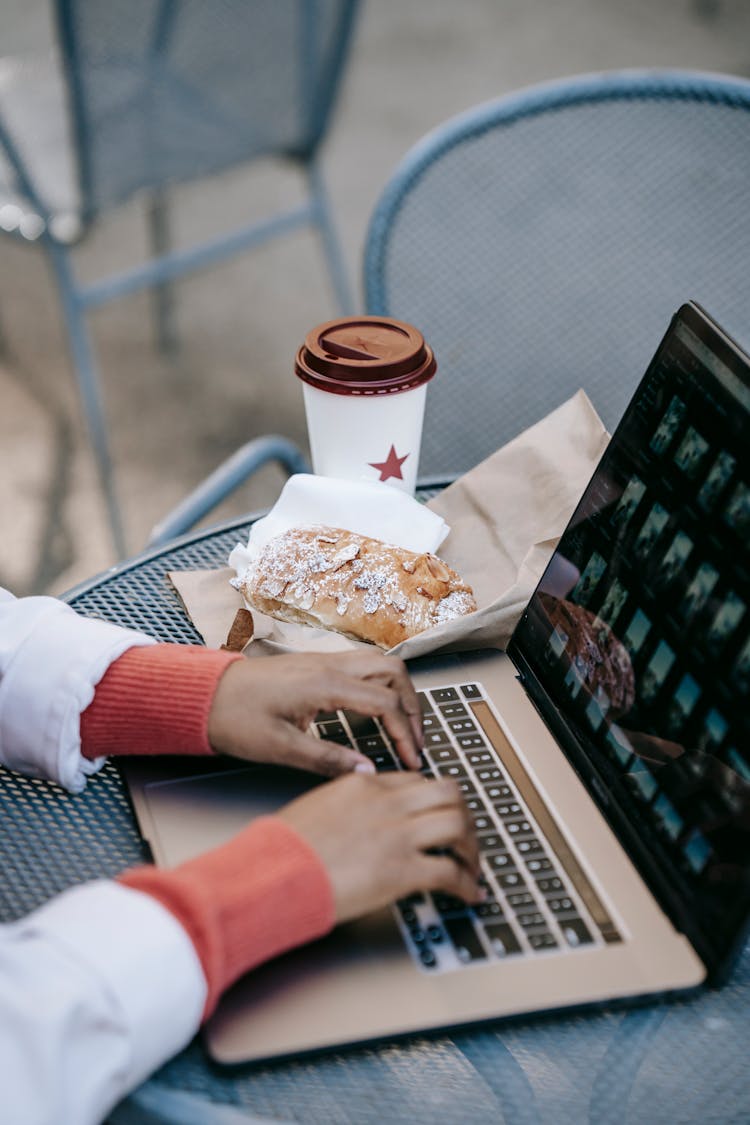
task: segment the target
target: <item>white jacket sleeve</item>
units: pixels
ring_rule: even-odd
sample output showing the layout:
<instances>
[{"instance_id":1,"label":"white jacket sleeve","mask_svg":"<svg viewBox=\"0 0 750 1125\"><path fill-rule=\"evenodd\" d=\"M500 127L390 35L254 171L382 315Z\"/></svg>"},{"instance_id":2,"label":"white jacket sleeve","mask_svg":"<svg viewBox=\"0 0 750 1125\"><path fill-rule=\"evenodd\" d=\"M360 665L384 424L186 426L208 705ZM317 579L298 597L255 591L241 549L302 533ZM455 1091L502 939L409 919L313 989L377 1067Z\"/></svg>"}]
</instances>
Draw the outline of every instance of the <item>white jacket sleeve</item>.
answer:
<instances>
[{"instance_id":1,"label":"white jacket sleeve","mask_svg":"<svg viewBox=\"0 0 750 1125\"><path fill-rule=\"evenodd\" d=\"M0 763L27 775L55 780L72 792L80 792L85 786L86 776L99 770L105 759L87 760L80 753L79 717L92 700L95 687L110 664L131 646L155 643L147 635L79 616L66 604L49 596L17 599L0 587Z\"/></svg>"},{"instance_id":2,"label":"white jacket sleeve","mask_svg":"<svg viewBox=\"0 0 750 1125\"><path fill-rule=\"evenodd\" d=\"M100 1122L111 1107L191 1038L199 1025L206 997L206 982L193 943L174 917L150 896L104 880L69 890L27 917L0 928L0 1118L25 1125ZM0 587L0 763L27 774L58 781L72 792L79 792L105 759L89 762L80 753L80 713L92 702L95 686L111 662L131 646L154 643L148 636L77 616L71 608L51 597L16 599Z\"/></svg>"},{"instance_id":3,"label":"white jacket sleeve","mask_svg":"<svg viewBox=\"0 0 750 1125\"><path fill-rule=\"evenodd\" d=\"M103 881L73 888L18 922L0 928L0 1100L3 1121L33 1125L98 1125L114 1105L191 1039L198 1027L206 996L206 984L195 948L180 925L167 910L147 895L113 883Z\"/></svg>"}]
</instances>

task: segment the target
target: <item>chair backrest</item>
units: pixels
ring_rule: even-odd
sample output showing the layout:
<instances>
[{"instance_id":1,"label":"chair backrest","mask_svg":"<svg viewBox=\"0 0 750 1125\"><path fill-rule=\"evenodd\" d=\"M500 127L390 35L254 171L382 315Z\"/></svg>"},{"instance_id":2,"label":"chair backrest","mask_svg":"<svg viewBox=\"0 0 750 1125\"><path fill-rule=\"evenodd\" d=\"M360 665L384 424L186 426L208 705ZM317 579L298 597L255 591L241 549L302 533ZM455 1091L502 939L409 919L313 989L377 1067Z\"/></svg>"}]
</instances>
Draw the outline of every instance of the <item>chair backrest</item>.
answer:
<instances>
[{"instance_id":1,"label":"chair backrest","mask_svg":"<svg viewBox=\"0 0 750 1125\"><path fill-rule=\"evenodd\" d=\"M536 87L479 106L447 122L416 145L390 179L372 216L365 251L366 311L394 316L418 326L435 350L439 371L429 387L420 474L462 473L583 386L608 427L615 426L673 314L685 299L695 299L746 347L750 333L750 82L717 75L636 71L579 77Z\"/></svg>"},{"instance_id":2,"label":"chair backrest","mask_svg":"<svg viewBox=\"0 0 750 1125\"><path fill-rule=\"evenodd\" d=\"M256 156L279 155L308 160L324 136L347 54L358 0L107 0L57 0L58 28L67 75L79 163L84 216L88 218L142 189L199 177Z\"/></svg>"}]
</instances>

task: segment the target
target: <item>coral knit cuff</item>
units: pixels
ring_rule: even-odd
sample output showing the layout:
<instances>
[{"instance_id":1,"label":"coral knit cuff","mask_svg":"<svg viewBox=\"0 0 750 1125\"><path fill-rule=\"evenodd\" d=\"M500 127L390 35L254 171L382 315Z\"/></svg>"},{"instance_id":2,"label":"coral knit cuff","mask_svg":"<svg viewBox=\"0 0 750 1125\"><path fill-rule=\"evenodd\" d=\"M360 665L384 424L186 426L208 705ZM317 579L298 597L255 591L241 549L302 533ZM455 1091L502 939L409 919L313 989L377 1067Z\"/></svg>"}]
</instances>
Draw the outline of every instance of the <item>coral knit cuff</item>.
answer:
<instances>
[{"instance_id":1,"label":"coral knit cuff","mask_svg":"<svg viewBox=\"0 0 750 1125\"><path fill-rule=\"evenodd\" d=\"M118 880L125 885L151 895L175 916L194 942L209 988L203 1018L210 1016L221 993L248 970L281 953L329 932L335 921L334 899L328 875L316 853L294 830L277 817L268 816L257 819L226 844L168 871L144 866L127 872Z\"/></svg>"},{"instance_id":2,"label":"coral knit cuff","mask_svg":"<svg viewBox=\"0 0 750 1125\"><path fill-rule=\"evenodd\" d=\"M93 701L82 714L80 724L82 754L86 759L122 754L212 754L207 734L208 715L219 679L230 663L242 658L241 654L209 649L199 645L161 644L130 648L110 665L97 686Z\"/></svg>"}]
</instances>

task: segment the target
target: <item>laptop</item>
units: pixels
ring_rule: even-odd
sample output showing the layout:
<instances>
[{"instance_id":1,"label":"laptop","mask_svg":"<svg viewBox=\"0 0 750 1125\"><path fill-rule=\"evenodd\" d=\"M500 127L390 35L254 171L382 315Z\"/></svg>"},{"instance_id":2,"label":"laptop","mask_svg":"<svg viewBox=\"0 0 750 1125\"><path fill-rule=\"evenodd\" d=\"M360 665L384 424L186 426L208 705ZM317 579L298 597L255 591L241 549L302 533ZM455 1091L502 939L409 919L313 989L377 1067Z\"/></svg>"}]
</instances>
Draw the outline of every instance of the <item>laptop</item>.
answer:
<instances>
[{"instance_id":1,"label":"laptop","mask_svg":"<svg viewBox=\"0 0 750 1125\"><path fill-rule=\"evenodd\" d=\"M487 900L473 909L447 895L416 894L253 971L226 995L205 1029L206 1051L219 1064L247 1063L551 1010L684 992L723 980L746 939L750 917L750 745L747 701L750 688L750 470L747 441L750 400L750 359L697 305L688 302L676 313L504 653L493 651L417 660L410 669L422 703L425 735L424 773L454 777L465 795L480 841ZM240 763L132 762L128 766L130 789L142 832L158 864L175 864L229 838L252 817L266 814L320 781L305 774ZM339 712L316 717L318 736L353 743L384 770L401 768L378 721Z\"/></svg>"}]
</instances>

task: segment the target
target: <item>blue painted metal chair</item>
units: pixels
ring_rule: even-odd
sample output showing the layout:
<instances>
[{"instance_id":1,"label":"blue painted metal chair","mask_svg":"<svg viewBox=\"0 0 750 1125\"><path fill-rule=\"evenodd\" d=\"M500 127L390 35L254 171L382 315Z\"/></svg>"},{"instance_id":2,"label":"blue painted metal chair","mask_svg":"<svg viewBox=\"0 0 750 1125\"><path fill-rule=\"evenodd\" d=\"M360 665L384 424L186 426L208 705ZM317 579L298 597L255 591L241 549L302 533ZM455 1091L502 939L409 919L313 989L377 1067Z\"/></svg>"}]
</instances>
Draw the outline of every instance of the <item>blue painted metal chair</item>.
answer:
<instances>
[{"instance_id":1,"label":"blue painted metal chair","mask_svg":"<svg viewBox=\"0 0 750 1125\"><path fill-rule=\"evenodd\" d=\"M428 389L420 474L462 473L583 386L608 427L615 426L674 312L685 299L695 299L747 347L750 335L750 82L726 76L679 72L633 71L574 77L525 89L474 108L438 127L409 152L391 177L373 213L365 247L364 274L367 313L392 315L419 326L435 351L439 371Z\"/></svg>"},{"instance_id":2,"label":"blue painted metal chair","mask_svg":"<svg viewBox=\"0 0 750 1125\"><path fill-rule=\"evenodd\" d=\"M165 285L179 276L309 223L320 232L336 300L343 312L354 307L320 172L318 154L329 124L348 50L358 0L138 0L100 3L95 0L55 0L61 71L50 64L39 68L6 60L0 85L0 230L21 238L38 239L46 249L58 284L77 379L117 552L122 556L125 548L99 380L85 319L88 310L145 287L157 287L165 313ZM310 192L303 205L185 251L170 252L165 215L166 193L170 185L196 179L266 155L288 158L302 169ZM141 191L147 193L153 258L138 268L87 285L77 280L70 250L109 211Z\"/></svg>"}]
</instances>

